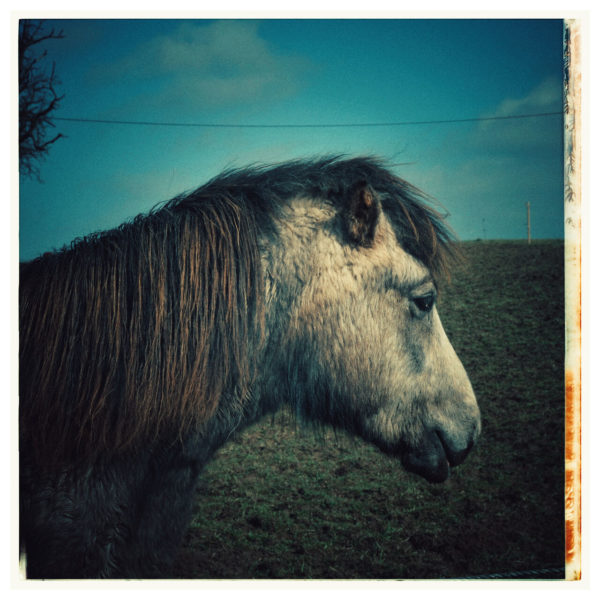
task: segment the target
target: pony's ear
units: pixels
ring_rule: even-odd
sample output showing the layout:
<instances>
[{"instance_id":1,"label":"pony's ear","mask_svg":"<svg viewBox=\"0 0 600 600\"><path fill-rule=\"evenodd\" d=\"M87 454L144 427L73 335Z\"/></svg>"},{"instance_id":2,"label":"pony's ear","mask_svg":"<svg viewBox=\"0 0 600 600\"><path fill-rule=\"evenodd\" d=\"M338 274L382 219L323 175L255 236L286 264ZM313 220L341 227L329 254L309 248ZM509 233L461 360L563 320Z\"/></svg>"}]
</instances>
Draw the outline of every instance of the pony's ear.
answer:
<instances>
[{"instance_id":1,"label":"pony's ear","mask_svg":"<svg viewBox=\"0 0 600 600\"><path fill-rule=\"evenodd\" d=\"M377 224L381 210L381 205L379 200L374 192L367 183L361 182L353 187L351 191L349 204L346 216L346 223L349 236L352 241L362 246L369 247L373 244L374 237Z\"/></svg>"}]
</instances>

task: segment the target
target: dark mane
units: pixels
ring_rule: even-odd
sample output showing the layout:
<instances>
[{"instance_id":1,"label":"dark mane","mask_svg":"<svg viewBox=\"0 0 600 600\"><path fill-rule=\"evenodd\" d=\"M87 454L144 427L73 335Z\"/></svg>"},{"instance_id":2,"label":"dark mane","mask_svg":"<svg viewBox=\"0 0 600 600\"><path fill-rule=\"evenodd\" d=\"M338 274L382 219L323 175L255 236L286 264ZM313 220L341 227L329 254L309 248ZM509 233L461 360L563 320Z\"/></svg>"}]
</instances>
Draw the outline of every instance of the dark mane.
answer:
<instances>
[{"instance_id":1,"label":"dark mane","mask_svg":"<svg viewBox=\"0 0 600 600\"><path fill-rule=\"evenodd\" d=\"M223 196L184 207L175 203L111 231L92 235L59 252L45 255L21 267L20 296L20 419L22 444L34 449L43 462L66 460L122 450L167 433L176 434L213 416L223 391L237 387L242 398L252 378L248 350L259 335L262 317L261 274L254 223L244 207Z\"/></svg>"},{"instance_id":2,"label":"dark mane","mask_svg":"<svg viewBox=\"0 0 600 600\"><path fill-rule=\"evenodd\" d=\"M112 454L166 436L170 439L214 416L221 396L226 390L242 399L254 376L250 357L261 336L263 318L262 277L257 239L258 232L267 233L283 199L306 194L336 204L344 202L356 181L366 181L377 194L402 246L430 269L436 278L445 272L453 252L453 238L440 215L427 205L421 192L385 169L383 164L373 159L330 158L227 171L193 192L178 197L116 229L88 236L57 252L49 253L21 266L20 291L20 431L22 447L31 448L36 460L46 463Z\"/></svg>"}]
</instances>

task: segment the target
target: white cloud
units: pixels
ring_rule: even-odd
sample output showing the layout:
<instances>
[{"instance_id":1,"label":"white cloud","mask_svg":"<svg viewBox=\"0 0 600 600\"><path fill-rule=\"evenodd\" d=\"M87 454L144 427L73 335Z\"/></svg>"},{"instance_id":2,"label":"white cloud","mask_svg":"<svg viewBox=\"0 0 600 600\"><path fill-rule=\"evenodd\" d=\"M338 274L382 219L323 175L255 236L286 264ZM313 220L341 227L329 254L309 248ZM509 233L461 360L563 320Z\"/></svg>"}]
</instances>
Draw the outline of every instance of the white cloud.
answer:
<instances>
[{"instance_id":1,"label":"white cloud","mask_svg":"<svg viewBox=\"0 0 600 600\"><path fill-rule=\"evenodd\" d=\"M492 152L507 152L515 155L521 152L533 152L551 148L555 144L562 128L560 115L519 119L505 119L493 121L481 121L475 131L473 137L473 144L479 148ZM559 77L545 79L527 94L519 98L507 98L501 102L493 113L484 115L484 117L503 117L519 115L559 112L562 110L562 92L561 81Z\"/></svg>"},{"instance_id":2,"label":"white cloud","mask_svg":"<svg viewBox=\"0 0 600 600\"><path fill-rule=\"evenodd\" d=\"M507 98L501 103L493 116L506 116L518 114L524 114L546 112L553 112L561 109L562 101L562 89L560 79L556 77L546 79L534 88L525 96L521 98Z\"/></svg>"},{"instance_id":3,"label":"white cloud","mask_svg":"<svg viewBox=\"0 0 600 600\"><path fill-rule=\"evenodd\" d=\"M172 33L157 36L141 44L131 53L114 62L105 68L95 70L93 76L98 81L126 81L138 85L145 90L149 84L153 89L152 94L144 93L143 106L187 108L200 107L228 106L284 97L295 92L301 84L301 76L309 66L304 58L279 54L259 35L258 22L229 20L200 25L191 23L183 23Z\"/></svg>"}]
</instances>

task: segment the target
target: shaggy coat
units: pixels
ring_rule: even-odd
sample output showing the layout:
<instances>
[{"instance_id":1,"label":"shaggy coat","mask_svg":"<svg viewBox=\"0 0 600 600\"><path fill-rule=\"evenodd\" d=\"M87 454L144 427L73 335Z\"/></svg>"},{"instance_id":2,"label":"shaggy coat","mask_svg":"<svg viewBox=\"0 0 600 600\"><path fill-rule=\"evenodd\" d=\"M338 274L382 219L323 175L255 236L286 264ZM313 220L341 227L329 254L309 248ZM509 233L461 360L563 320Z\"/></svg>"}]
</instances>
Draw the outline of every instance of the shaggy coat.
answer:
<instances>
[{"instance_id":1,"label":"shaggy coat","mask_svg":"<svg viewBox=\"0 0 600 600\"><path fill-rule=\"evenodd\" d=\"M461 463L480 432L479 412L466 374L445 336L435 309L436 281L446 273L454 253L453 237L421 193L372 159L325 159L226 172L193 192L178 197L116 229L92 235L20 266L20 531L28 578L153 577L164 573L183 536L192 511L195 484L201 468L229 435L288 402L301 417L344 427L400 458L405 467L437 482L447 478L450 465Z\"/></svg>"}]
</instances>

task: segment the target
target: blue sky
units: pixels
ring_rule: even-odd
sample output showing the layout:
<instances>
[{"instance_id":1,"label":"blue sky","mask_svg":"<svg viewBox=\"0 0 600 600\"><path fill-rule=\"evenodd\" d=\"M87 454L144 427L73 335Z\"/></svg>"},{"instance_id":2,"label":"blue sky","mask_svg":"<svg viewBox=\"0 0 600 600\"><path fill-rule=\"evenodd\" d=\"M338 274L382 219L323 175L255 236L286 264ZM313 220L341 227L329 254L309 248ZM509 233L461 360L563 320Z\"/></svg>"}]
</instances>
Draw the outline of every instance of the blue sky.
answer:
<instances>
[{"instance_id":1,"label":"blue sky","mask_svg":"<svg viewBox=\"0 0 600 600\"><path fill-rule=\"evenodd\" d=\"M359 124L472 119L558 112L562 111L562 22L558 20L409 20L154 20L50 20L48 24L64 31L65 38L47 43L48 56L55 61L64 99L55 117L162 123L269 125ZM227 128L114 124L55 120L56 130L67 136L55 143L41 169L41 181L20 179L20 253L23 261L91 232L112 227L181 192L198 186L227 167L327 154L375 154L393 162L397 173L435 198L449 214L449 222L461 239L526 237L526 201L531 203L533 238L563 237L563 181L562 116L544 117L368 127L302 128Z\"/></svg>"}]
</instances>

